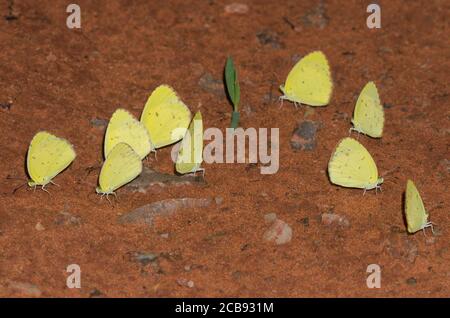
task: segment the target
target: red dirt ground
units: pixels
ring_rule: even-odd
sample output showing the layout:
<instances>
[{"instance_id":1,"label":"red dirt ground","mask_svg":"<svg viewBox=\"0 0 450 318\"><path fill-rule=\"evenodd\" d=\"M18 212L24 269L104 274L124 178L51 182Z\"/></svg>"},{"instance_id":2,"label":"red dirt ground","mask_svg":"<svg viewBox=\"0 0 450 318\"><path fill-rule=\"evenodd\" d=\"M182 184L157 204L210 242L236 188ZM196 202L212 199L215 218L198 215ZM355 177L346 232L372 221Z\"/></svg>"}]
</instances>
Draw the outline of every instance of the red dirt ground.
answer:
<instances>
[{"instance_id":1,"label":"red dirt ground","mask_svg":"<svg viewBox=\"0 0 450 318\"><path fill-rule=\"evenodd\" d=\"M370 30L366 27L368 1L285 1L243 1L250 10L243 14L224 13L228 1L78 1L82 11L82 30L71 30L66 27L66 1L12 1L0 3L0 128L0 296L85 297L96 296L195 297L199 296L310 297L319 296L432 297L450 296L449 165L449 5L449 1L381 1L382 29ZM87 169L101 165L104 128L91 125L93 118L107 119L119 105L139 117L149 93L162 82L172 85L192 111L202 110L205 127L229 127L231 107L225 98L199 87L199 78L208 73L220 81L226 56L233 55L241 83L241 127L280 127L280 169L275 175L265 175L245 164L205 164L207 185L154 187L146 193L130 193L126 188L118 191L120 202L113 207L94 194L98 170L88 173ZM381 141L361 136L360 141L370 150L385 180L381 194L330 185L326 173L327 162L338 140L348 135L349 123L359 90L371 79L377 83L382 101L387 104L385 131ZM330 60L334 82L333 101L325 108L297 108L286 102L281 110L275 100L279 95L277 88L299 57L320 48ZM42 191L13 190L26 181L24 162L30 139L41 129L71 140L78 156L71 166L54 179L61 187L49 186L51 196ZM119 216L142 205L164 199L190 197L204 198L222 196L223 204L200 210L185 210L166 218L159 218L153 226L118 223ZM429 210L437 235L405 232L402 197L408 177L415 181ZM312 151L293 151L289 143L294 126L306 117L322 123L317 135L317 147ZM263 217L273 211L294 230L291 243L276 246L262 240L268 226ZM82 289L66 288L66 267L75 262L82 269ZM145 164L165 173L173 173L169 147L158 152L158 159ZM382 267L381 289L366 288L367 266L374 262ZM158 253L157 266L143 266L128 256L135 251ZM320 215L331 211L348 219L349 227L322 224ZM63 210L80 219L80 225L62 225L55 221ZM179 282L185 280L194 282L192 289ZM4 19L12 13L17 19Z\"/></svg>"}]
</instances>

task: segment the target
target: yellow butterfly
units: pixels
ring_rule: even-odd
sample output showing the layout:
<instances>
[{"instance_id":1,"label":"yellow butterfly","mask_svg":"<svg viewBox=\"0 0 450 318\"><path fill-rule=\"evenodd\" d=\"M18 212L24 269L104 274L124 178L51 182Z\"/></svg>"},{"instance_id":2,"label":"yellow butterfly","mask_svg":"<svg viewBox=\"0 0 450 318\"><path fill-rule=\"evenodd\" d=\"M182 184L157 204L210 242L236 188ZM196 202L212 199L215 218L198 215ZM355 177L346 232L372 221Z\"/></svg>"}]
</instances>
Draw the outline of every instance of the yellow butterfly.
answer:
<instances>
[{"instance_id":1,"label":"yellow butterfly","mask_svg":"<svg viewBox=\"0 0 450 318\"><path fill-rule=\"evenodd\" d=\"M62 171L68 167L75 158L76 154L71 144L66 140L62 138L59 138L45 131L41 131L34 136L29 146L27 157L27 167L28 173L31 179L27 184L31 187L42 186L42 190L49 183L53 183L52 179Z\"/></svg>"},{"instance_id":2,"label":"yellow butterfly","mask_svg":"<svg viewBox=\"0 0 450 318\"><path fill-rule=\"evenodd\" d=\"M161 85L154 90L147 101L141 116L141 121L147 129L149 133L151 141L155 148L160 148L174 143L182 139L184 136L191 120L191 113L189 109L179 98L173 88L166 85Z\"/></svg>"},{"instance_id":3,"label":"yellow butterfly","mask_svg":"<svg viewBox=\"0 0 450 318\"><path fill-rule=\"evenodd\" d=\"M405 210L407 225L407 229L409 233L414 233L420 230L423 230L428 227L431 227L434 234L433 226L433 222L428 222L428 214L425 208L421 197L415 185L411 180L407 180L405 200Z\"/></svg>"},{"instance_id":4,"label":"yellow butterfly","mask_svg":"<svg viewBox=\"0 0 450 318\"><path fill-rule=\"evenodd\" d=\"M186 134L181 143L178 154L175 167L177 172L181 174L192 173L199 171L205 171L200 166L203 160L203 127L202 116L199 110L195 115L189 126L188 130Z\"/></svg>"},{"instance_id":5,"label":"yellow butterfly","mask_svg":"<svg viewBox=\"0 0 450 318\"><path fill-rule=\"evenodd\" d=\"M126 143L138 154L141 159L145 158L151 151L154 151L154 147L151 143L148 132L144 125L131 114L127 111L123 109L117 109L112 116L106 130L104 144L104 155L106 159L110 152L117 144L122 142Z\"/></svg>"},{"instance_id":6,"label":"yellow butterfly","mask_svg":"<svg viewBox=\"0 0 450 318\"><path fill-rule=\"evenodd\" d=\"M292 69L288 75L284 87L282 84L279 89L285 94L279 98L282 100L288 100L293 102L296 107L297 103L310 105L311 106L326 106L329 102L331 97L333 86L328 60L321 51L315 51L302 58Z\"/></svg>"},{"instance_id":7,"label":"yellow butterfly","mask_svg":"<svg viewBox=\"0 0 450 318\"><path fill-rule=\"evenodd\" d=\"M99 177L99 187L96 188L96 193L105 195L114 194L114 191L124 185L136 178L142 171L142 162L139 156L132 148L132 147L125 143L118 143L109 153L102 167Z\"/></svg>"},{"instance_id":8,"label":"yellow butterfly","mask_svg":"<svg viewBox=\"0 0 450 318\"><path fill-rule=\"evenodd\" d=\"M377 88L374 82L368 82L360 93L354 111L352 122L354 127L349 130L353 130L359 133L363 133L369 136L376 138L382 137L384 122L384 112L383 107L381 104Z\"/></svg>"},{"instance_id":9,"label":"yellow butterfly","mask_svg":"<svg viewBox=\"0 0 450 318\"><path fill-rule=\"evenodd\" d=\"M384 180L378 176L378 171L375 163L372 157L365 147L354 139L348 137L341 140L331 157L328 166L328 173L332 183L346 187L361 188L365 190L378 189Z\"/></svg>"}]
</instances>

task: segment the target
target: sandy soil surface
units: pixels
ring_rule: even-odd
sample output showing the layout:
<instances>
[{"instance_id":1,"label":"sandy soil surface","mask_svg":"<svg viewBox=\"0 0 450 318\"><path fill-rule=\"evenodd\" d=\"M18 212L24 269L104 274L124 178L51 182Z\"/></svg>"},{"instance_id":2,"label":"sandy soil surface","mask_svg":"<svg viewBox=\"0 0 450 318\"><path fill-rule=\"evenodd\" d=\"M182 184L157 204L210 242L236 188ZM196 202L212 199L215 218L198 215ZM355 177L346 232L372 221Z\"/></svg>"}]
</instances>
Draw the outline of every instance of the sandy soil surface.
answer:
<instances>
[{"instance_id":1,"label":"sandy soil surface","mask_svg":"<svg viewBox=\"0 0 450 318\"><path fill-rule=\"evenodd\" d=\"M0 6L0 165L0 296L126 297L247 296L261 297L338 296L410 297L450 296L449 140L449 1L382 1L382 29L369 30L366 25L366 1L287 1L282 5L276 1L239 1L248 8L241 13L225 12L231 1L78 1L82 11L82 30L71 30L66 27L66 1L1 1ZM241 83L241 127L280 127L280 169L275 175L261 175L257 164L206 164L205 183L155 185L138 193L126 187L118 191L119 202L113 206L95 194L105 123L117 107L124 107L139 117L149 93L161 83L171 84L192 111L202 110L205 127L229 127L231 107L224 95L221 82L226 55L233 55ZM370 151L385 179L382 194L330 185L326 172L327 163L338 140L347 136L353 109L361 87L369 80L376 81L385 110L386 123L383 139L376 140L361 135L360 140ZM281 110L277 102L278 88L297 59L314 50L323 50L330 62L334 83L332 102L325 108L298 107L285 102ZM50 194L21 187L27 178L24 162L30 139L41 129L71 140L78 156L70 167L54 179L61 187L49 186ZM119 217L145 204L176 198L204 198L214 200L207 208L187 208L154 220L153 224L122 224ZM414 180L435 224L435 233L408 235L405 228L402 197L408 177ZM307 119L319 124L312 151L294 150L289 142L296 125ZM281 245L264 241L264 234L270 227L268 213L273 213L292 228L292 241ZM174 174L169 147L159 150L158 160L150 159L144 164L159 172ZM367 266L373 263L381 265L383 283L380 289L366 288ZM67 265L75 263L81 266L82 289L66 288ZM329 213L338 214L337 222L327 222Z\"/></svg>"}]
</instances>

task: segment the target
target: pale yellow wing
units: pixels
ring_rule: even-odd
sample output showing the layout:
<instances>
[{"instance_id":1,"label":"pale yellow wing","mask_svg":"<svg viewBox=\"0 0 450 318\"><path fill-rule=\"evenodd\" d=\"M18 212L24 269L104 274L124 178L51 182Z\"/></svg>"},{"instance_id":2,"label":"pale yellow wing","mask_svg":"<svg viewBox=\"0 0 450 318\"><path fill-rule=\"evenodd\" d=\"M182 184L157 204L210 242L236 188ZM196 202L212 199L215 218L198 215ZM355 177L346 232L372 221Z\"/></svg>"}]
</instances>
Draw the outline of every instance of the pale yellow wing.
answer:
<instances>
[{"instance_id":1,"label":"pale yellow wing","mask_svg":"<svg viewBox=\"0 0 450 318\"><path fill-rule=\"evenodd\" d=\"M39 185L44 186L50 182L54 177L69 166L71 162L75 159L76 155L72 145L67 140L55 136L45 131L41 131L34 136L30 144L27 155L27 169L32 181L28 182L30 186L34 186Z\"/></svg>"},{"instance_id":2,"label":"pale yellow wing","mask_svg":"<svg viewBox=\"0 0 450 318\"><path fill-rule=\"evenodd\" d=\"M375 138L380 138L382 136L384 125L384 112L383 107L381 104L377 88L374 82L368 82L360 93L354 111L352 122L354 126L354 130L365 134Z\"/></svg>"},{"instance_id":3,"label":"pale yellow wing","mask_svg":"<svg viewBox=\"0 0 450 318\"><path fill-rule=\"evenodd\" d=\"M151 141L155 148L160 148L174 143L182 139L184 136L191 120L191 113L189 109L180 99L172 88L166 85L161 85L154 90L146 103L141 116L141 121L147 129L149 133Z\"/></svg>"},{"instance_id":4,"label":"pale yellow wing","mask_svg":"<svg viewBox=\"0 0 450 318\"><path fill-rule=\"evenodd\" d=\"M378 171L375 163L372 157L365 147L353 138L344 138L339 143L331 157L328 166L328 171L330 179L332 183L346 187L350 187L368 189L373 189L379 184L383 182L382 178L378 179Z\"/></svg>"},{"instance_id":5,"label":"pale yellow wing","mask_svg":"<svg viewBox=\"0 0 450 318\"><path fill-rule=\"evenodd\" d=\"M134 151L138 154L141 159L145 158L154 148L152 144L147 130L143 124L139 121L129 112L123 109L117 109L112 116L106 130L104 144L104 155L106 159L112 149L119 143L124 142L131 146Z\"/></svg>"},{"instance_id":6,"label":"pale yellow wing","mask_svg":"<svg viewBox=\"0 0 450 318\"><path fill-rule=\"evenodd\" d=\"M428 221L428 214L425 209L422 199L416 187L412 181L408 180L407 182L405 198L405 211L407 224L407 228L409 233L414 233L422 229L427 225Z\"/></svg>"},{"instance_id":7,"label":"pale yellow wing","mask_svg":"<svg viewBox=\"0 0 450 318\"><path fill-rule=\"evenodd\" d=\"M302 58L293 68L288 75L284 86L280 87L284 95L282 98L298 103L305 104L312 106L324 106L328 104L331 98L333 87L329 64L325 55L320 51L315 51Z\"/></svg>"},{"instance_id":8,"label":"pale yellow wing","mask_svg":"<svg viewBox=\"0 0 450 318\"><path fill-rule=\"evenodd\" d=\"M138 154L126 143L119 143L111 150L102 167L99 177L99 186L96 191L103 194L111 194L117 189L136 178L142 171L142 161Z\"/></svg>"},{"instance_id":9,"label":"pale yellow wing","mask_svg":"<svg viewBox=\"0 0 450 318\"><path fill-rule=\"evenodd\" d=\"M176 171L181 174L184 174L198 171L201 164L203 160L203 128L202 116L199 110L194 117L190 124L187 132L185 136L182 141L181 146L179 150L176 162Z\"/></svg>"}]
</instances>

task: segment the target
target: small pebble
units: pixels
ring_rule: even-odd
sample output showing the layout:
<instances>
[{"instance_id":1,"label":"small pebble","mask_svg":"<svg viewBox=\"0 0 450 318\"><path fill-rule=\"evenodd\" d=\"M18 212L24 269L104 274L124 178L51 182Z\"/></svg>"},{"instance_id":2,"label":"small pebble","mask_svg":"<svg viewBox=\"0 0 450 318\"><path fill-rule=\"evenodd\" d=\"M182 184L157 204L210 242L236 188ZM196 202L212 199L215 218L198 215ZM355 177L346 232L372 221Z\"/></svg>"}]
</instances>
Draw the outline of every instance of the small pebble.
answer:
<instances>
[{"instance_id":1,"label":"small pebble","mask_svg":"<svg viewBox=\"0 0 450 318\"><path fill-rule=\"evenodd\" d=\"M188 280L183 278L182 279L178 279L177 282L180 286L191 288L193 288L195 284L194 283L192 280Z\"/></svg>"},{"instance_id":2,"label":"small pebble","mask_svg":"<svg viewBox=\"0 0 450 318\"><path fill-rule=\"evenodd\" d=\"M51 62L55 62L57 59L56 55L52 54L54 53L49 53L46 58L47 61Z\"/></svg>"},{"instance_id":3,"label":"small pebble","mask_svg":"<svg viewBox=\"0 0 450 318\"><path fill-rule=\"evenodd\" d=\"M132 260L138 262L142 265L144 266L156 261L157 261L158 257L158 255L154 253L150 252L132 252L127 255L130 255L131 259Z\"/></svg>"},{"instance_id":4,"label":"small pebble","mask_svg":"<svg viewBox=\"0 0 450 318\"><path fill-rule=\"evenodd\" d=\"M348 227L350 224L350 222L345 217L338 214L330 213L324 213L321 215L322 223L323 225L327 225L328 226L334 224L336 224L340 226Z\"/></svg>"},{"instance_id":5,"label":"small pebble","mask_svg":"<svg viewBox=\"0 0 450 318\"><path fill-rule=\"evenodd\" d=\"M273 222L273 223L271 227L264 233L264 240L268 241L269 242L273 242L277 245L280 245L285 244L291 241L292 237L292 229L288 224L283 221L279 219L278 219Z\"/></svg>"},{"instance_id":6,"label":"small pebble","mask_svg":"<svg viewBox=\"0 0 450 318\"><path fill-rule=\"evenodd\" d=\"M44 231L45 229L45 227L39 222L35 225L35 229L38 231Z\"/></svg>"},{"instance_id":7,"label":"small pebble","mask_svg":"<svg viewBox=\"0 0 450 318\"><path fill-rule=\"evenodd\" d=\"M249 9L248 5L241 3L231 3L233 4L226 5L225 8L225 13L232 14L246 14L249 10Z\"/></svg>"},{"instance_id":8,"label":"small pebble","mask_svg":"<svg viewBox=\"0 0 450 318\"><path fill-rule=\"evenodd\" d=\"M221 205L222 204L224 200L223 197L218 196L218 197L215 198L215 201L217 205Z\"/></svg>"}]
</instances>

